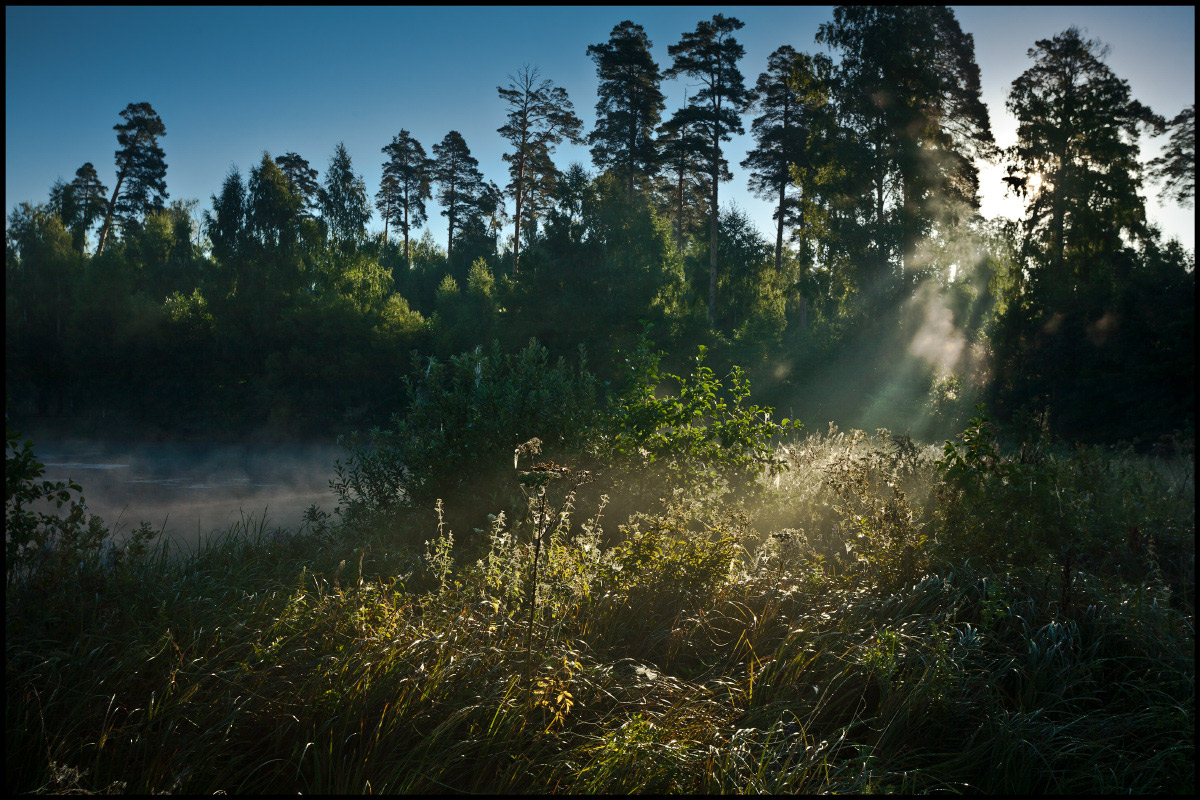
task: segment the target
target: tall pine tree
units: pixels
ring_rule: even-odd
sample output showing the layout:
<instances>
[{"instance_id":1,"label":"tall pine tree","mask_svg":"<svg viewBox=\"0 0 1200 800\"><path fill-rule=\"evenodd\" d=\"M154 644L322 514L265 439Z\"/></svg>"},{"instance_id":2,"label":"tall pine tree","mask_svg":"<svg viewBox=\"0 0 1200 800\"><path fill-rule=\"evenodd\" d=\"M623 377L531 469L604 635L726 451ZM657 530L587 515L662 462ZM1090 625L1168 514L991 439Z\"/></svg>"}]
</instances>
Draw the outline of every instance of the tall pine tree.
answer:
<instances>
[{"instance_id":1,"label":"tall pine tree","mask_svg":"<svg viewBox=\"0 0 1200 800\"><path fill-rule=\"evenodd\" d=\"M679 43L668 48L668 53L675 61L664 77L670 78L686 75L699 81L702 87L687 106L678 113L680 127L691 124L699 134L704 146L702 154L707 166L711 193L709 214L710 228L710 258L708 320L710 326L715 324L717 281L719 212L719 183L732 177L721 149L721 142L730 140L732 135L744 133L741 115L751 104L753 95L745 86L738 64L745 50L732 35L745 25L739 20L718 14L710 20L698 23L695 31L685 33Z\"/></svg>"},{"instance_id":2,"label":"tall pine tree","mask_svg":"<svg viewBox=\"0 0 1200 800\"><path fill-rule=\"evenodd\" d=\"M71 183L79 208L76 226L72 231L76 246L83 253L85 246L87 233L105 213L105 203L104 196L108 189L100 182L95 166L90 162L86 162L77 171Z\"/></svg>"},{"instance_id":3,"label":"tall pine tree","mask_svg":"<svg viewBox=\"0 0 1200 800\"><path fill-rule=\"evenodd\" d=\"M665 102L660 87L662 76L650 53L651 43L642 27L626 20L613 28L608 42L589 46L586 52L595 63L599 80L596 129L588 136L593 162L602 169L613 169L624 177L629 199L633 197L636 178L654 175L658 156L654 133L660 121Z\"/></svg>"},{"instance_id":4,"label":"tall pine tree","mask_svg":"<svg viewBox=\"0 0 1200 800\"><path fill-rule=\"evenodd\" d=\"M751 124L756 146L741 164L750 171L750 188L758 196L776 201L774 216L776 221L775 270L781 270L785 226L801 223L800 184L793 177L793 167L806 174L815 163L809 152L809 139L816 139L830 127L831 100L828 90L828 77L832 69L832 62L825 56L802 54L785 45L769 55L767 70L760 75L755 87L757 107L762 111Z\"/></svg>"},{"instance_id":5,"label":"tall pine tree","mask_svg":"<svg viewBox=\"0 0 1200 800\"><path fill-rule=\"evenodd\" d=\"M116 168L116 182L106 210L105 219L100 232L97 255L103 252L114 220L130 225L150 211L163 208L168 196L165 183L167 167L164 153L157 140L166 135L165 126L150 104L144 102L130 104L119 114L125 121L114 126L120 147L115 154Z\"/></svg>"},{"instance_id":6,"label":"tall pine tree","mask_svg":"<svg viewBox=\"0 0 1200 800\"><path fill-rule=\"evenodd\" d=\"M1164 153L1150 163L1153 176L1164 183L1164 190L1171 199L1183 206L1193 206L1195 197L1195 107L1192 103L1169 122L1163 132L1170 131L1169 143Z\"/></svg>"},{"instance_id":7,"label":"tall pine tree","mask_svg":"<svg viewBox=\"0 0 1200 800\"><path fill-rule=\"evenodd\" d=\"M536 67L524 66L515 77L509 76L509 88L497 87L499 95L508 107L507 123L497 130L508 142L512 150L502 156L509 165L510 180L507 188L515 203L513 271L517 275L523 229L532 235L540 211L547 207L553 195L555 170L551 157L554 147L566 139L578 145L583 124L575 114L566 91L547 80L539 80L540 72Z\"/></svg>"},{"instance_id":8,"label":"tall pine tree","mask_svg":"<svg viewBox=\"0 0 1200 800\"><path fill-rule=\"evenodd\" d=\"M918 250L921 239L937 225L951 225L978 209L978 177L975 161L995 154L987 111L980 98L979 70L975 61L973 36L963 33L952 10L944 6L926 7L843 6L835 9L833 21L820 26L816 40L840 51L837 98L841 119L859 145L855 167L869 175L874 201L872 232L876 244L875 285L883 294L901 284L892 272L892 254L898 251L901 266L913 269L919 265Z\"/></svg>"},{"instance_id":9,"label":"tall pine tree","mask_svg":"<svg viewBox=\"0 0 1200 800\"><path fill-rule=\"evenodd\" d=\"M312 168L307 160L295 153L291 152L276 157L275 161L288 181L292 189L301 199L301 215L306 218L311 219L315 217L318 210L319 188L317 181L318 171Z\"/></svg>"},{"instance_id":10,"label":"tall pine tree","mask_svg":"<svg viewBox=\"0 0 1200 800\"><path fill-rule=\"evenodd\" d=\"M465 217L476 212L486 188L482 175L478 168L478 160L474 158L460 133L452 129L441 142L433 146L434 162L431 174L439 186L438 201L444 208L442 214L448 218L448 234L447 263L452 264L454 238L456 223L461 225Z\"/></svg>"},{"instance_id":11,"label":"tall pine tree","mask_svg":"<svg viewBox=\"0 0 1200 800\"><path fill-rule=\"evenodd\" d=\"M427 217L426 202L431 196L430 184L432 164L423 147L408 131L402 129L382 151L389 158L383 165L383 180L390 187L386 193L382 185L380 197L390 209L385 216L385 233L387 222L392 222L402 231L404 238L404 256L406 265L410 263L409 237L411 229L425 224Z\"/></svg>"}]
</instances>

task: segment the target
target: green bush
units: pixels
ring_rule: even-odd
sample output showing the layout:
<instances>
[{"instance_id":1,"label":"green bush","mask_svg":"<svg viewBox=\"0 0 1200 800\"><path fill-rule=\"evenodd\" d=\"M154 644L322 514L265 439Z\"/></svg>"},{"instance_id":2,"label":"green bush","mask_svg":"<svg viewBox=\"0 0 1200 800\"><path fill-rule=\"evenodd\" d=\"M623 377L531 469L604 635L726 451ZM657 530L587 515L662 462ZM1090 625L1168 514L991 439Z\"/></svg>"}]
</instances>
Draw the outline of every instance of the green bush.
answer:
<instances>
[{"instance_id":1,"label":"green bush","mask_svg":"<svg viewBox=\"0 0 1200 800\"><path fill-rule=\"evenodd\" d=\"M9 587L18 584L31 589L55 587L63 580L87 568L99 566L110 533L99 516L87 514L81 487L73 482L55 482L40 480L45 472L44 464L36 459L31 441L22 439L19 433L6 427L6 494L5 517L6 539L6 582ZM148 541L157 535L144 523L127 538L122 549L112 549L112 556L144 553ZM68 514L61 516L38 508L48 509L51 502L57 510L68 505Z\"/></svg>"},{"instance_id":2,"label":"green bush","mask_svg":"<svg viewBox=\"0 0 1200 800\"><path fill-rule=\"evenodd\" d=\"M571 368L562 358L552 364L547 349L533 341L516 354L503 353L498 343L440 361L431 357L418 372L406 379L407 411L392 415L388 428L374 428L364 437L350 435L348 458L337 463L333 487L344 514L390 514L405 508L431 508L437 499L464 492L479 496L481 482L495 482L512 460L515 446L531 438L540 438L550 452L583 450L596 427L599 414L597 381L588 370L582 351L578 368Z\"/></svg>"},{"instance_id":3,"label":"green bush","mask_svg":"<svg viewBox=\"0 0 1200 800\"><path fill-rule=\"evenodd\" d=\"M628 361L630 377L628 390L616 400L610 414L610 435L608 439L610 456L633 460L643 483L647 471L670 482L653 487L658 489L665 485L688 488L722 482L731 487L758 487L758 478L788 469L788 462L776 451L775 440L787 432L802 429L802 423L784 418L778 423L771 422L771 409L748 403L750 384L739 367L734 366L723 382L705 363L706 347L699 346L693 373L683 377L659 371L660 356L643 334ZM665 380L676 383L676 393L659 397L658 393Z\"/></svg>"}]
</instances>

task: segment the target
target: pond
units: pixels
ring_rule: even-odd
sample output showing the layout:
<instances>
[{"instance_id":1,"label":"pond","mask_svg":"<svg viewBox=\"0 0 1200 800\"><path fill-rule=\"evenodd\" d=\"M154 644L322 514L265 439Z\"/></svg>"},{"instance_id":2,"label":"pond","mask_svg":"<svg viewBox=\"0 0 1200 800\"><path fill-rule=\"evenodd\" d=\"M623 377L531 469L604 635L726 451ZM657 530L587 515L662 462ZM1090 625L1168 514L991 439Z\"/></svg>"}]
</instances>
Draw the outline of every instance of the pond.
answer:
<instances>
[{"instance_id":1,"label":"pond","mask_svg":"<svg viewBox=\"0 0 1200 800\"><path fill-rule=\"evenodd\" d=\"M81 486L88 511L99 516L118 533L126 533L144 520L168 536L176 546L191 551L202 536L214 530L222 531L248 514L260 520L265 514L269 527L295 528L301 523L305 509L314 503L331 512L337 500L328 485L334 474L334 460L345 457L345 450L335 444L322 442L282 445L253 445L157 443L125 444L84 439L34 440L34 452L46 468L44 479L53 481L72 480Z\"/></svg>"}]
</instances>

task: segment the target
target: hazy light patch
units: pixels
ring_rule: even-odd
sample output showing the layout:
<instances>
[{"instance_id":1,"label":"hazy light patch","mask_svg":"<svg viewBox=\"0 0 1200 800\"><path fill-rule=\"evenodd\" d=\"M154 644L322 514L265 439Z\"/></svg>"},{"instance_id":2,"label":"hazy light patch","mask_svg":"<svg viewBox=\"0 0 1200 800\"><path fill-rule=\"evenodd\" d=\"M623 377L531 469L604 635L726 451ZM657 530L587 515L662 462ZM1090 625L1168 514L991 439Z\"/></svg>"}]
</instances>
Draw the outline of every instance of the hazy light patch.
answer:
<instances>
[{"instance_id":1,"label":"hazy light patch","mask_svg":"<svg viewBox=\"0 0 1200 800\"><path fill-rule=\"evenodd\" d=\"M1002 217L1012 220L1021 219L1024 215L1024 202L1019 196L1009 190L1003 180L1006 174L1006 167L1002 164L990 164L981 161L976 163L979 170L980 192L980 213L984 218L991 219Z\"/></svg>"},{"instance_id":2,"label":"hazy light patch","mask_svg":"<svg viewBox=\"0 0 1200 800\"><path fill-rule=\"evenodd\" d=\"M922 359L942 374L956 371L967 343L965 334L955 325L953 315L934 285L926 284L921 286L912 302L922 308L923 319L908 348L909 354Z\"/></svg>"},{"instance_id":3,"label":"hazy light patch","mask_svg":"<svg viewBox=\"0 0 1200 800\"><path fill-rule=\"evenodd\" d=\"M1112 333L1119 327L1119 318L1111 312L1106 312L1100 319L1092 323L1087 326L1087 334L1094 346L1102 346Z\"/></svg>"}]
</instances>

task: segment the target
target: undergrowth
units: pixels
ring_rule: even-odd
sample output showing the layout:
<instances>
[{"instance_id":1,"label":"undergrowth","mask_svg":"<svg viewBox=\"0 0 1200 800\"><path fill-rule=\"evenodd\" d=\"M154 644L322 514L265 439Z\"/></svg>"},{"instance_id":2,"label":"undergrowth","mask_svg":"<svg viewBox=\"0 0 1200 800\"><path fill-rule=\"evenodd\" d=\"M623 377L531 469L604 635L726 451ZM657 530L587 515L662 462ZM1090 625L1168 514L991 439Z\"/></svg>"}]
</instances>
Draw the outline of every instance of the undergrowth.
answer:
<instances>
[{"instance_id":1,"label":"undergrowth","mask_svg":"<svg viewBox=\"0 0 1200 800\"><path fill-rule=\"evenodd\" d=\"M314 508L297 531L272 530L250 518L186 556L169 556L165 544L84 561L43 581L33 566L8 581L6 600L6 782L16 792L307 792L1184 792L1194 790L1194 474L1189 456L1165 459L1036 441L1008 447L981 411L960 439L937 449L888 432L829 431L779 443L748 493L731 491L733 483L686 482L627 513L612 512L629 472L617 482L525 440L507 477L514 502L495 510L480 531L454 530L446 511L457 498L441 497L432 519L392 517L376 526L365 510L339 519Z\"/></svg>"}]
</instances>

